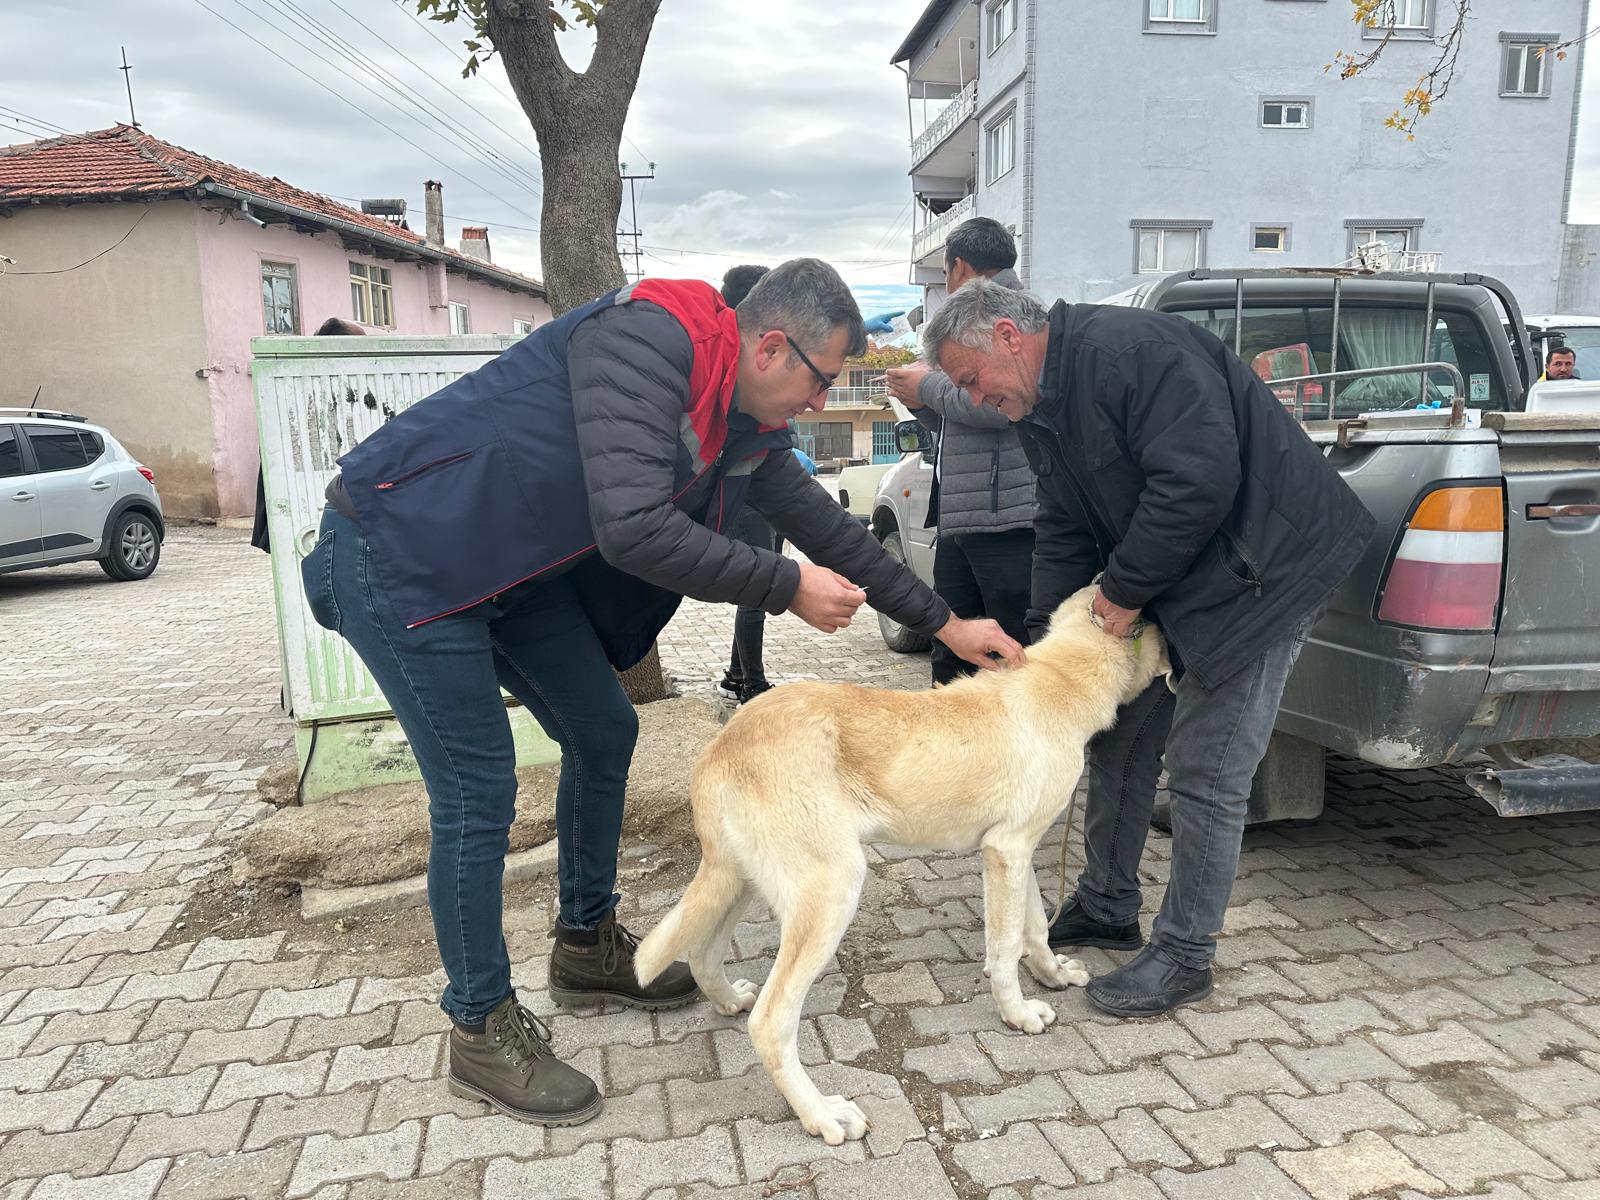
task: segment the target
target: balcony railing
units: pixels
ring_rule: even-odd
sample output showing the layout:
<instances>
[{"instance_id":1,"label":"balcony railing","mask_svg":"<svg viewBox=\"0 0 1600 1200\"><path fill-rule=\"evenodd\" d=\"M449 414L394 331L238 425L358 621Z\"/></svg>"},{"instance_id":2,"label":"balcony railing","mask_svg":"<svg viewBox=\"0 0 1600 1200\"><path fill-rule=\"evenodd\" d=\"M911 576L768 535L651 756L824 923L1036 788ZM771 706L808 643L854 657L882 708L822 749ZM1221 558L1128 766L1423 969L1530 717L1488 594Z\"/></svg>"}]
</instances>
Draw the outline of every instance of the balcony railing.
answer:
<instances>
[{"instance_id":1,"label":"balcony railing","mask_svg":"<svg viewBox=\"0 0 1600 1200\"><path fill-rule=\"evenodd\" d=\"M950 231L958 224L975 214L975 196L967 195L913 235L912 257L916 262L943 245Z\"/></svg>"},{"instance_id":2,"label":"balcony railing","mask_svg":"<svg viewBox=\"0 0 1600 1200\"><path fill-rule=\"evenodd\" d=\"M911 143L911 159L913 166L923 161L949 136L963 123L975 115L977 102L977 81L974 77Z\"/></svg>"},{"instance_id":3,"label":"balcony railing","mask_svg":"<svg viewBox=\"0 0 1600 1200\"><path fill-rule=\"evenodd\" d=\"M851 408L887 406L888 392L882 385L873 387L834 387L829 389L826 404L828 408Z\"/></svg>"}]
</instances>

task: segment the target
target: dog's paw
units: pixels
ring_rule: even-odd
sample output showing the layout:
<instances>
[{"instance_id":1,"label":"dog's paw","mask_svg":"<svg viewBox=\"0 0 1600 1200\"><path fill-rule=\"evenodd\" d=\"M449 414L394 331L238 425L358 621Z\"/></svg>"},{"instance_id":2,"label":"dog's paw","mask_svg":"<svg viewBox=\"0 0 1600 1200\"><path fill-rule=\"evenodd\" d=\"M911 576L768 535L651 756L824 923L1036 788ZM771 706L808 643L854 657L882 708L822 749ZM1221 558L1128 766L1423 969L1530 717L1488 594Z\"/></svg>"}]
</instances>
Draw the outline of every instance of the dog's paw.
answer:
<instances>
[{"instance_id":1,"label":"dog's paw","mask_svg":"<svg viewBox=\"0 0 1600 1200\"><path fill-rule=\"evenodd\" d=\"M864 1137L870 1126L865 1115L855 1103L841 1096L823 1097L820 1110L809 1117L802 1117L802 1125L807 1132L819 1137L828 1145L837 1146L848 1140L858 1140Z\"/></svg>"},{"instance_id":2,"label":"dog's paw","mask_svg":"<svg viewBox=\"0 0 1600 1200\"><path fill-rule=\"evenodd\" d=\"M735 1016L742 1012L750 1011L756 1002L759 992L759 986L751 981L741 979L733 981L731 985L733 996L729 1001L716 1003L714 1007L724 1016Z\"/></svg>"},{"instance_id":3,"label":"dog's paw","mask_svg":"<svg viewBox=\"0 0 1600 1200\"><path fill-rule=\"evenodd\" d=\"M1024 998L1019 1008L1010 1013L1002 1012L1002 1018L1008 1027L1032 1034L1039 1034L1056 1021L1056 1013L1052 1006L1041 1000L1029 998Z\"/></svg>"},{"instance_id":4,"label":"dog's paw","mask_svg":"<svg viewBox=\"0 0 1600 1200\"><path fill-rule=\"evenodd\" d=\"M1031 974L1042 984L1057 989L1073 986L1085 986L1091 977L1081 961L1064 955L1049 953L1048 954L1030 955L1024 960Z\"/></svg>"}]
</instances>

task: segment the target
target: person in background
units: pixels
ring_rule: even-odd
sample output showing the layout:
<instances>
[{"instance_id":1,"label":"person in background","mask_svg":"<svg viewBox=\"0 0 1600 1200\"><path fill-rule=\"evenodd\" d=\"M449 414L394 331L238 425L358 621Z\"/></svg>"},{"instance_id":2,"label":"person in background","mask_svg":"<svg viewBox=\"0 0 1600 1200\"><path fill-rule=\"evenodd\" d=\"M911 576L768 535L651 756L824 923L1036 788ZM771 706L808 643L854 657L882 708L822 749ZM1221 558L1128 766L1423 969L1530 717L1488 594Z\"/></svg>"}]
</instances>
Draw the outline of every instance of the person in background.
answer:
<instances>
[{"instance_id":1,"label":"person in background","mask_svg":"<svg viewBox=\"0 0 1600 1200\"><path fill-rule=\"evenodd\" d=\"M254 520L250 545L270 554L270 539L264 481L264 466L258 466L258 474ZM364 335L364 329L353 322L331 316L316 330L314 336L354 335Z\"/></svg>"},{"instance_id":2,"label":"person in background","mask_svg":"<svg viewBox=\"0 0 1600 1200\"><path fill-rule=\"evenodd\" d=\"M764 630L765 612L761 607L740 605L736 609L729 665L720 684L720 689L742 704L772 688L764 673ZM758 510L746 504L727 529L727 536L751 546L782 555L782 539ZM756 283L769 272L769 268L758 265L737 265L725 272L720 292L729 307L736 309Z\"/></svg>"},{"instance_id":3,"label":"person in background","mask_svg":"<svg viewBox=\"0 0 1600 1200\"><path fill-rule=\"evenodd\" d=\"M793 449L793 454L806 472L808 476L815 477L818 472L817 464L800 447L796 446Z\"/></svg>"},{"instance_id":4,"label":"person in background","mask_svg":"<svg viewBox=\"0 0 1600 1200\"><path fill-rule=\"evenodd\" d=\"M933 573L935 590L960 616L994 618L1013 638L1024 641L1034 546L1035 480L1012 422L993 408L977 406L944 373L921 362L887 371L888 390L939 436L927 523L938 527ZM953 229L945 249L946 288L951 294L972 279L983 278L1015 291L1023 286L1012 268L1018 258L1014 239L1005 227L991 218L975 217ZM940 686L975 670L936 642L931 655L932 683Z\"/></svg>"},{"instance_id":5,"label":"person in background","mask_svg":"<svg viewBox=\"0 0 1600 1200\"><path fill-rule=\"evenodd\" d=\"M1540 380L1557 381L1579 379L1576 369L1576 352L1570 347L1558 343L1549 350L1546 361L1546 369Z\"/></svg>"}]
</instances>

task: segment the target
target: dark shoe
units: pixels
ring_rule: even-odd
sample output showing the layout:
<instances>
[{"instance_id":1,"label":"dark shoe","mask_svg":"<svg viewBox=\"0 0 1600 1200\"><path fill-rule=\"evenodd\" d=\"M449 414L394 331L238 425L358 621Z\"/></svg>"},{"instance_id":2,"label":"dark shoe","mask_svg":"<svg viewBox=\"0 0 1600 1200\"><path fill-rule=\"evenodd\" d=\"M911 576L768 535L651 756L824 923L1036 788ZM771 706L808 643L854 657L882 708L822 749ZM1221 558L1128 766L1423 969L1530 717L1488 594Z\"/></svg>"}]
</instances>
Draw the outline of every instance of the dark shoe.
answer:
<instances>
[{"instance_id":1,"label":"dark shoe","mask_svg":"<svg viewBox=\"0 0 1600 1200\"><path fill-rule=\"evenodd\" d=\"M486 1017L482 1034L469 1033L458 1026L451 1033L447 1087L456 1096L483 1101L504 1115L543 1126L571 1126L587 1122L601 1111L603 1100L593 1080L557 1059L550 1045L548 1028L511 995Z\"/></svg>"},{"instance_id":2,"label":"dark shoe","mask_svg":"<svg viewBox=\"0 0 1600 1200\"><path fill-rule=\"evenodd\" d=\"M743 687L743 677L730 669L725 672L722 680L718 686L720 690L733 698L737 699Z\"/></svg>"},{"instance_id":3,"label":"dark shoe","mask_svg":"<svg viewBox=\"0 0 1600 1200\"><path fill-rule=\"evenodd\" d=\"M1127 964L1089 983L1085 989L1087 997L1096 1008L1111 1015L1126 1017L1149 1017L1159 1015L1181 1005L1201 1000L1211 993L1213 985L1212 971L1208 968L1198 970L1184 966L1167 956L1159 947L1150 946Z\"/></svg>"},{"instance_id":4,"label":"dark shoe","mask_svg":"<svg viewBox=\"0 0 1600 1200\"><path fill-rule=\"evenodd\" d=\"M764 679L753 681L747 681L741 684L737 694L738 703L742 705L762 694L771 690L774 686Z\"/></svg>"},{"instance_id":5,"label":"dark shoe","mask_svg":"<svg viewBox=\"0 0 1600 1200\"><path fill-rule=\"evenodd\" d=\"M1069 900L1058 918L1049 928L1048 943L1052 950L1079 947L1089 947L1120 950L1135 950L1144 944L1137 920L1124 925L1114 925L1096 921L1083 910L1075 896Z\"/></svg>"},{"instance_id":6,"label":"dark shoe","mask_svg":"<svg viewBox=\"0 0 1600 1200\"><path fill-rule=\"evenodd\" d=\"M639 984L634 967L634 956L639 940L616 921L614 912L607 915L595 931L570 930L558 924L555 930L556 944L549 963L549 991L553 1000L566 1005L596 1004L609 1000L640 1008L656 1010L680 1007L698 998L699 990L686 963L676 962L667 967L647 988Z\"/></svg>"}]
</instances>

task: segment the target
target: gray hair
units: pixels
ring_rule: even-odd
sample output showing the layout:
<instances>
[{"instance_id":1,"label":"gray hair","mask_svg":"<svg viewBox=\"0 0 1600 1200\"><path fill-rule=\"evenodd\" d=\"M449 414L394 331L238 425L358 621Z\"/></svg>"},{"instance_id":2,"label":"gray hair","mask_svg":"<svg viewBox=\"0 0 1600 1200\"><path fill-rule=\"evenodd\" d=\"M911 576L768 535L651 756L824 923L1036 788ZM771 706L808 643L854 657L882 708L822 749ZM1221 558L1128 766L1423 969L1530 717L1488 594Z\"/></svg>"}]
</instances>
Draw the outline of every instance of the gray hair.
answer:
<instances>
[{"instance_id":1,"label":"gray hair","mask_svg":"<svg viewBox=\"0 0 1600 1200\"><path fill-rule=\"evenodd\" d=\"M783 330L806 351L820 350L837 329L844 328L847 338L846 357L857 357L866 351L866 338L863 319L850 290L832 267L817 258L804 258L787 261L763 275L736 309L741 336L757 336L771 330ZM790 359L798 365L798 360L791 351Z\"/></svg>"},{"instance_id":2,"label":"gray hair","mask_svg":"<svg viewBox=\"0 0 1600 1200\"><path fill-rule=\"evenodd\" d=\"M992 348L996 322L1003 319L1012 321L1022 333L1035 333L1045 328L1048 321L1048 311L1039 299L1026 292L1012 289L985 279L973 279L946 299L922 330L923 357L929 362L937 365L942 347L949 342L984 350Z\"/></svg>"}]
</instances>

